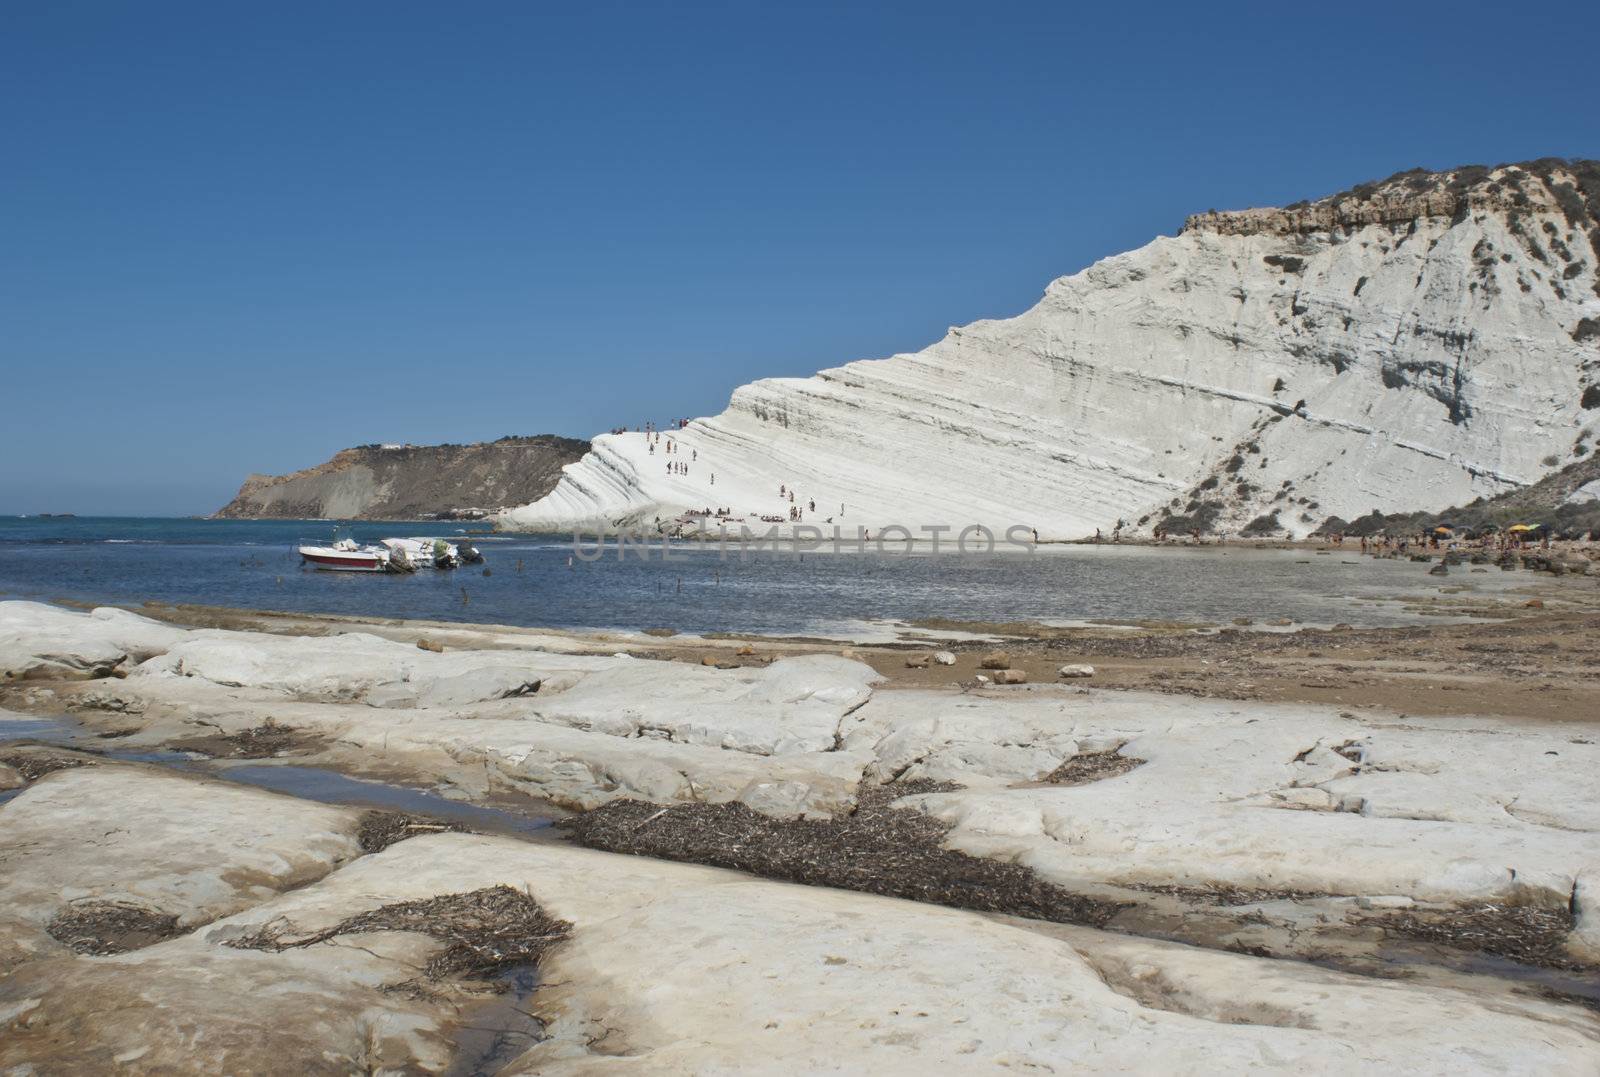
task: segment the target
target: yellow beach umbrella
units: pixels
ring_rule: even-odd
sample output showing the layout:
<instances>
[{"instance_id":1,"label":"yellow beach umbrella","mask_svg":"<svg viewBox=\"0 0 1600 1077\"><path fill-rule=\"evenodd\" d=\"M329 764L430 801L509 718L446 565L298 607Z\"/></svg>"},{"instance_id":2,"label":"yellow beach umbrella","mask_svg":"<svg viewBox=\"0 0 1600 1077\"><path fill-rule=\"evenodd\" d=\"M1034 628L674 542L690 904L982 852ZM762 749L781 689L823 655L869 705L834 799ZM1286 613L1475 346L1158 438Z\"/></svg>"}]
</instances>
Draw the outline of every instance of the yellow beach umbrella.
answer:
<instances>
[{"instance_id":1,"label":"yellow beach umbrella","mask_svg":"<svg viewBox=\"0 0 1600 1077\"><path fill-rule=\"evenodd\" d=\"M1518 523L1510 526L1506 529L1509 532L1527 532L1536 530L1536 528L1526 524Z\"/></svg>"}]
</instances>

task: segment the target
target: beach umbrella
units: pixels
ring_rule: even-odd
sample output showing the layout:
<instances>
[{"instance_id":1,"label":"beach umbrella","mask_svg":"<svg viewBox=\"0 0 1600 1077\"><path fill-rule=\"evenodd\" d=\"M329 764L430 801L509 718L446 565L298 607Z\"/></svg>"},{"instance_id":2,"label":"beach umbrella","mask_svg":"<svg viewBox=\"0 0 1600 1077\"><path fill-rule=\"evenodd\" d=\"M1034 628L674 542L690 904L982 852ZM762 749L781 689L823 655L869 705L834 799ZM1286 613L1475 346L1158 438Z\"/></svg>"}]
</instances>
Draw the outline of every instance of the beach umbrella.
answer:
<instances>
[{"instance_id":1,"label":"beach umbrella","mask_svg":"<svg viewBox=\"0 0 1600 1077\"><path fill-rule=\"evenodd\" d=\"M1435 533L1450 533L1455 529L1450 525L1444 523L1433 528Z\"/></svg>"},{"instance_id":2,"label":"beach umbrella","mask_svg":"<svg viewBox=\"0 0 1600 1077\"><path fill-rule=\"evenodd\" d=\"M1528 532L1536 530L1533 526L1521 523L1517 523L1509 526L1507 529L1508 532Z\"/></svg>"}]
</instances>

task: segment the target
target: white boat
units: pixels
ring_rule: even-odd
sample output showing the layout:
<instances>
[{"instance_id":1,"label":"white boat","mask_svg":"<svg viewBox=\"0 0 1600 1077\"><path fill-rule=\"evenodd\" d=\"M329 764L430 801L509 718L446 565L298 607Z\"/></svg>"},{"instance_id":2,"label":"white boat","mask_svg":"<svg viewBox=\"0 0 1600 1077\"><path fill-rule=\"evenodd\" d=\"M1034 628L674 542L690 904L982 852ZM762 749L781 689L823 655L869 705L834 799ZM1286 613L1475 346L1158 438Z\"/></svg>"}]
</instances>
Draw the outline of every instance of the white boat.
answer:
<instances>
[{"instance_id":1,"label":"white boat","mask_svg":"<svg viewBox=\"0 0 1600 1077\"><path fill-rule=\"evenodd\" d=\"M456 546L441 539L429 537L382 538L381 545L395 556L402 556L416 566L432 566L438 568L454 568L460 563L460 551Z\"/></svg>"},{"instance_id":2,"label":"white boat","mask_svg":"<svg viewBox=\"0 0 1600 1077\"><path fill-rule=\"evenodd\" d=\"M298 551L305 563L322 570L373 572L407 571L410 566L401 567L388 549L374 546L359 546L351 539L344 539L327 546L299 546Z\"/></svg>"},{"instance_id":3,"label":"white boat","mask_svg":"<svg viewBox=\"0 0 1600 1077\"><path fill-rule=\"evenodd\" d=\"M465 563L474 563L482 560L481 554L473 547L464 543L458 544L436 537L383 538L382 545L394 555L402 555L416 566L431 565L437 568L453 568Z\"/></svg>"}]
</instances>

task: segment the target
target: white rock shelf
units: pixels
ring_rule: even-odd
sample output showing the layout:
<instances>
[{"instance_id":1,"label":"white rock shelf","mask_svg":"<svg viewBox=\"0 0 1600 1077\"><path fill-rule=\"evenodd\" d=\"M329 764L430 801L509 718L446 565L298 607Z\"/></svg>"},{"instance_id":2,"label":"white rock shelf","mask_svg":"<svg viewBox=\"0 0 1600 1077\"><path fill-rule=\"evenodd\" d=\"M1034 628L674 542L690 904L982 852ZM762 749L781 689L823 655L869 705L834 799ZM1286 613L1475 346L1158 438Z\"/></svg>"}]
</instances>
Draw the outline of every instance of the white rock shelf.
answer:
<instances>
[{"instance_id":1,"label":"white rock shelf","mask_svg":"<svg viewBox=\"0 0 1600 1077\"><path fill-rule=\"evenodd\" d=\"M238 945L263 931L300 939L385 906L506 885L571 927L540 962L541 989L527 1002L544 1022L542 1040L519 1040L500 1072L699 1074L871 1071L881 1073L1060 1071L1234 1073L1242 1072L1591 1073L1600 1042L1593 1019L1554 1000L1348 976L1307 965L1212 952L1082 929L1047 927L881 898L763 881L711 869L488 837L448 834L413 839L345 864L290 892L260 893L246 909L213 908L169 939L110 957L38 952L0 977L0 1069L190 1073L444 1072L456 1058L458 1039L484 993L469 982L418 978L442 943L419 933L379 929L276 950ZM151 902L181 902L168 878L250 871L250 835L302 809L293 802L146 770L129 777L104 766L49 776L0 811L0 858L29 857L28 844L44 840L53 848L52 883L84 899L138 894ZM160 833L126 826L128 819L181 807L193 810L194 848L177 852ZM36 921L62 899L41 892L0 906L0 918ZM104 847L85 832L117 832L124 869L112 879L98 862ZM327 810L327 830L347 825L349 813ZM72 817L59 810L64 794L83 805Z\"/></svg>"},{"instance_id":2,"label":"white rock shelf","mask_svg":"<svg viewBox=\"0 0 1600 1077\"><path fill-rule=\"evenodd\" d=\"M655 1073L815 1071L869 1057L876 1072L1016 1068L1359 1071L1404 1066L1412 1072L1591 1071L1600 1053L1600 1024L1587 1010L1433 968L1414 983L1347 976L1307 965L773 881L706 868L488 837L438 834L364 856L355 837L360 812L105 762L43 775L0 774L19 791L0 810L0 1070L71 1039L62 1064L93 1066L127 1055L151 1072L175 1068L174 1021L200 1028L189 1067L252 1073L267 1053L435 1071L449 1064L453 1005L380 991L426 960L430 940L396 932L268 954L221 945L271 920L311 931L376 905L507 883L577 928L547 959L538 1004L550 1034L506 1072L588 1072L596 1065ZM1326 955L1372 934L1371 917L1513 906L1569 916L1562 961L1600 962L1599 720L1551 724L1479 717L1430 719L1050 685L978 689L884 689L863 662L821 654L739 669L512 648L436 652L358 632L310 637L172 628L129 614L0 601L0 671L21 673L121 747L150 747L273 725L304 740L293 762L405 777L470 799L516 791L584 810L623 800L760 813L781 827L848 814L863 783L911 790L895 806L946 824L945 849L1024 867L1064 891L1129 905L1111 927L1278 955ZM175 917L173 937L115 957L74 954L46 929L67 904L126 901Z\"/></svg>"},{"instance_id":3,"label":"white rock shelf","mask_svg":"<svg viewBox=\"0 0 1600 1077\"><path fill-rule=\"evenodd\" d=\"M948 848L1025 865L1062 887L1178 887L1300 892L1340 899L1399 898L1436 905L1496 901L1579 909L1577 940L1594 947L1594 914L1575 894L1600 863L1600 809L1591 782L1600 764L1595 725L1341 715L1329 708L1238 703L1048 685L1018 690L874 690L875 674L859 661L816 655L725 671L682 663L511 650L433 652L359 633L322 638L172 629L126 614L76 613L32 603L0 603L0 625L39 624L62 670L81 669L80 654L104 652L106 624L133 635L128 661L165 644L121 678L89 682L71 697L79 709L143 727L130 744L180 741L205 732L237 733L270 722L317 739L330 759L350 768L409 773L474 794L513 789L581 810L624 797L667 804L739 802L778 819L848 812L859 784L927 780L965 787L904 802L949 824ZM1143 764L1090 784L1059 785L1046 780L1065 763L1115 750Z\"/></svg>"}]
</instances>

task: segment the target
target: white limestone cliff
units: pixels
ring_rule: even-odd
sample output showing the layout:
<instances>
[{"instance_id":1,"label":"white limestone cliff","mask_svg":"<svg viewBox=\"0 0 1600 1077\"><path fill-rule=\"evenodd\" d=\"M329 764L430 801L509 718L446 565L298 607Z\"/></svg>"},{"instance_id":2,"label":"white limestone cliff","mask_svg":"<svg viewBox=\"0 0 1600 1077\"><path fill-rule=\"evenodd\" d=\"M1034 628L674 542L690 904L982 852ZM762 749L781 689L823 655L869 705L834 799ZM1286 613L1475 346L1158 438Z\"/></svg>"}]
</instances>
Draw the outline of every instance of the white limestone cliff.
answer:
<instances>
[{"instance_id":1,"label":"white limestone cliff","mask_svg":"<svg viewBox=\"0 0 1600 1077\"><path fill-rule=\"evenodd\" d=\"M600 436L546 498L503 514L501 527L544 531L649 529L688 510L724 508L758 532L761 516L789 517L779 485L796 492L804 523L830 529L985 525L999 534L1015 523L1037 528L1041 538L1077 538L1123 524L1126 532L1198 526L1234 532L1248 525L1305 535L1329 516L1440 508L1530 484L1585 451L1600 426L1600 164L1548 160L1501 168L1409 173L1298 207L1192 216L1181 232L1052 282L1039 304L1017 317L962 326L921 352L847 364L809 378L760 380L735 390L727 411L652 440L642 432ZM688 474L669 474L668 463L688 464Z\"/></svg>"}]
</instances>

